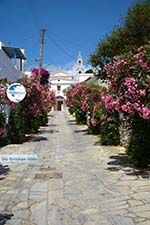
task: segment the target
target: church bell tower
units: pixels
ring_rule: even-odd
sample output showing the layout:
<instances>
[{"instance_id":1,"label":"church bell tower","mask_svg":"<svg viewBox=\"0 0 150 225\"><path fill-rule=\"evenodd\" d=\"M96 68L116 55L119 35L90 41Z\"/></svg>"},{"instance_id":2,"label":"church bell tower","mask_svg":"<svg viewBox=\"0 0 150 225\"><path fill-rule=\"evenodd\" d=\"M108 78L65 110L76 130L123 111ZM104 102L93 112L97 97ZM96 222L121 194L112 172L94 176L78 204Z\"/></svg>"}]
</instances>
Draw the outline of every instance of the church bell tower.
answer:
<instances>
[{"instance_id":1,"label":"church bell tower","mask_svg":"<svg viewBox=\"0 0 150 225\"><path fill-rule=\"evenodd\" d=\"M77 77L78 77L82 74L84 74L84 67L83 58L80 52L79 53L79 54L77 58L77 67L76 71L77 73Z\"/></svg>"}]
</instances>

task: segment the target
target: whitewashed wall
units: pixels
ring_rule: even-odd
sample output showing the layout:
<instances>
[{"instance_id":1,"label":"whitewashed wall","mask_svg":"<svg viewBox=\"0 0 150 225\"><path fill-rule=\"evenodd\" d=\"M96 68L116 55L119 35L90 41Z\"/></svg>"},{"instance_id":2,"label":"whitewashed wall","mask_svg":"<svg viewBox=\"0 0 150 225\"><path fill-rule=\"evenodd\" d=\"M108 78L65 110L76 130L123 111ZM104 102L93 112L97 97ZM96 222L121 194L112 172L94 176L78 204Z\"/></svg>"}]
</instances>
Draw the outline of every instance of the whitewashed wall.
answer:
<instances>
[{"instance_id":1,"label":"whitewashed wall","mask_svg":"<svg viewBox=\"0 0 150 225\"><path fill-rule=\"evenodd\" d=\"M2 48L2 44L0 41L0 78L7 77L7 78L9 81L13 81L14 79L14 81L19 77L23 75L20 71L15 68L11 60L2 49L1 46Z\"/></svg>"}]
</instances>

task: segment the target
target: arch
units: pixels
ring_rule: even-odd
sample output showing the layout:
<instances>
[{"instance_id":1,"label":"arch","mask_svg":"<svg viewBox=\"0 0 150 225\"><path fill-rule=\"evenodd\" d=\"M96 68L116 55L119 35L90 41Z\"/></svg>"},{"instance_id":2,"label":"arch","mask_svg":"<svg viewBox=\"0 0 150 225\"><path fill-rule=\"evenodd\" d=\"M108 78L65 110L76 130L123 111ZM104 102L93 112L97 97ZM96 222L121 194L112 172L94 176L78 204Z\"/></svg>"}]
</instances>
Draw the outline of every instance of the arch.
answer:
<instances>
[{"instance_id":1,"label":"arch","mask_svg":"<svg viewBox=\"0 0 150 225\"><path fill-rule=\"evenodd\" d=\"M56 103L55 110L58 111L64 111L65 105L65 98L64 97L59 95L60 96L56 96Z\"/></svg>"},{"instance_id":2,"label":"arch","mask_svg":"<svg viewBox=\"0 0 150 225\"><path fill-rule=\"evenodd\" d=\"M57 97L56 95L56 100L64 100L64 97L59 95Z\"/></svg>"}]
</instances>

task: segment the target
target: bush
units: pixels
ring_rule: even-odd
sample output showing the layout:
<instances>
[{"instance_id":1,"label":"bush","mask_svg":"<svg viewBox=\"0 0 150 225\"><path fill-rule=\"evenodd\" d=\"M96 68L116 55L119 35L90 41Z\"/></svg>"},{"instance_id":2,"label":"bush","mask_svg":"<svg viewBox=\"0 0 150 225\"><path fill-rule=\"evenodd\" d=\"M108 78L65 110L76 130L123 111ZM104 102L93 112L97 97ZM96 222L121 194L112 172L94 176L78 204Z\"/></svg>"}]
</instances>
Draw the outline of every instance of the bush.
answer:
<instances>
[{"instance_id":1,"label":"bush","mask_svg":"<svg viewBox=\"0 0 150 225\"><path fill-rule=\"evenodd\" d=\"M6 91L8 83L5 79L0 79L0 87L2 87L0 91L0 104L10 106L11 110L9 117L8 132L4 127L5 119L1 113L0 115L0 143L6 143L7 137L3 138L4 134L6 135L6 130L9 139L11 143L22 143L25 139L25 134L30 133L37 132L40 126L44 126L48 122L48 118L47 114L55 103L55 96L53 92L49 88L49 72L44 69L41 69L41 73L39 77L38 69L34 69L31 77L23 77L16 81L20 83L25 87L26 91L26 95L24 99L19 103L14 103L9 100L6 95Z\"/></svg>"},{"instance_id":2,"label":"bush","mask_svg":"<svg viewBox=\"0 0 150 225\"><path fill-rule=\"evenodd\" d=\"M0 147L10 144L10 141L8 136L4 136L0 137Z\"/></svg>"},{"instance_id":3,"label":"bush","mask_svg":"<svg viewBox=\"0 0 150 225\"><path fill-rule=\"evenodd\" d=\"M3 128L4 126L5 121L5 117L4 113L0 113L0 128Z\"/></svg>"},{"instance_id":4,"label":"bush","mask_svg":"<svg viewBox=\"0 0 150 225\"><path fill-rule=\"evenodd\" d=\"M22 118L21 113L20 111L16 109L12 109L10 113L9 119L8 134L9 138L11 143L22 143L25 139L25 129L23 117Z\"/></svg>"},{"instance_id":5,"label":"bush","mask_svg":"<svg viewBox=\"0 0 150 225\"><path fill-rule=\"evenodd\" d=\"M6 135L6 131L4 127L5 127L5 117L4 113L0 113L0 146L3 146L8 144L9 142L8 137Z\"/></svg>"},{"instance_id":6,"label":"bush","mask_svg":"<svg viewBox=\"0 0 150 225\"><path fill-rule=\"evenodd\" d=\"M136 167L141 168L145 168L149 166L150 164L150 120L145 120L141 118L137 117L136 119L135 117L132 123L132 134L130 140L129 145L127 149L127 153L129 157L129 159L133 162Z\"/></svg>"},{"instance_id":7,"label":"bush","mask_svg":"<svg viewBox=\"0 0 150 225\"><path fill-rule=\"evenodd\" d=\"M95 115L95 109L96 107L101 105L101 99L102 95L106 92L106 87L103 87L95 85L83 83L80 83L67 90L66 91L65 93L67 98L66 103L69 108L69 112L72 114L75 113L75 115L77 123L82 124L86 124L87 122L87 114L90 114L92 122L93 119L94 123L90 122L88 125L89 125L89 132L97 134L99 131L99 124L98 126L99 120L99 115ZM95 126L95 121L97 121L96 124Z\"/></svg>"},{"instance_id":8,"label":"bush","mask_svg":"<svg viewBox=\"0 0 150 225\"><path fill-rule=\"evenodd\" d=\"M102 112L102 108L100 103L94 105L92 113L89 114L89 118L88 125L89 133L94 134L100 134L100 121L101 123L100 119Z\"/></svg>"},{"instance_id":9,"label":"bush","mask_svg":"<svg viewBox=\"0 0 150 225\"><path fill-rule=\"evenodd\" d=\"M100 124L98 124L95 126L94 126L90 123L89 127L88 125L89 132L90 134L94 134L95 135L100 134Z\"/></svg>"},{"instance_id":10,"label":"bush","mask_svg":"<svg viewBox=\"0 0 150 225\"><path fill-rule=\"evenodd\" d=\"M100 134L101 142L102 145L115 145L115 146L120 144L120 138L118 126L114 123L103 122L102 127Z\"/></svg>"},{"instance_id":11,"label":"bush","mask_svg":"<svg viewBox=\"0 0 150 225\"><path fill-rule=\"evenodd\" d=\"M78 108L75 112L76 123L77 122L79 124L86 124L87 121L86 112L79 109Z\"/></svg>"},{"instance_id":12,"label":"bush","mask_svg":"<svg viewBox=\"0 0 150 225\"><path fill-rule=\"evenodd\" d=\"M24 119L25 125L25 133L29 134L32 133L36 133L38 130L40 126L40 121L39 117L35 117L31 115L31 117L28 117Z\"/></svg>"},{"instance_id":13,"label":"bush","mask_svg":"<svg viewBox=\"0 0 150 225\"><path fill-rule=\"evenodd\" d=\"M113 109L122 115L131 125L131 130L132 130L128 148L127 149L127 153L130 159L134 163L136 167L147 167L150 162L149 146L150 142L150 98L150 45L146 45L137 49L135 52L130 52L123 55L119 57L114 57L113 62L105 65L105 69L108 79L110 80L109 85L109 90L110 94L104 97L105 106L107 110ZM127 130L127 135L130 134Z\"/></svg>"},{"instance_id":14,"label":"bush","mask_svg":"<svg viewBox=\"0 0 150 225\"><path fill-rule=\"evenodd\" d=\"M119 117L118 113L113 112L109 112L109 114L107 111L107 116L105 113L105 118L101 123L100 138L102 146L103 145L114 145L116 146L120 144L120 140L119 127Z\"/></svg>"},{"instance_id":15,"label":"bush","mask_svg":"<svg viewBox=\"0 0 150 225\"><path fill-rule=\"evenodd\" d=\"M43 113L43 114L40 118L40 126L46 126L48 122L48 114L47 113Z\"/></svg>"}]
</instances>

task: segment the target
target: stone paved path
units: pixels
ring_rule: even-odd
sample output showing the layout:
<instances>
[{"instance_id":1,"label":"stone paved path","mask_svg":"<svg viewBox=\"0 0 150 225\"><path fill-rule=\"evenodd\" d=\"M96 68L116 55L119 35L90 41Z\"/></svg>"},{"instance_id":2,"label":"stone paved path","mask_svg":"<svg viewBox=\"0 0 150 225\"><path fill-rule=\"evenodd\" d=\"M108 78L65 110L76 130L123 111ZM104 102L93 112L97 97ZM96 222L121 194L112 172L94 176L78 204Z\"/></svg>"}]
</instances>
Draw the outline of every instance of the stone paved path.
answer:
<instances>
[{"instance_id":1,"label":"stone paved path","mask_svg":"<svg viewBox=\"0 0 150 225\"><path fill-rule=\"evenodd\" d=\"M15 225L150 225L150 180L148 176L144 177L135 175L127 163L123 148L117 147L102 147L97 144L98 139L96 136L88 135L85 126L77 126L72 118L69 114L61 112L56 112L51 114L50 119L50 126L43 128L38 135L35 135L33 139L21 145L10 145L1 149L1 154L38 154L40 161L31 164L25 163L5 165L0 165L0 224Z\"/></svg>"}]
</instances>

